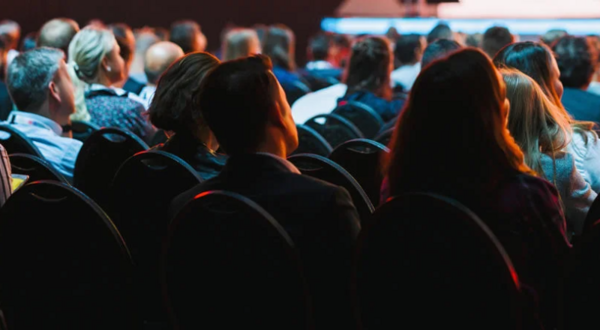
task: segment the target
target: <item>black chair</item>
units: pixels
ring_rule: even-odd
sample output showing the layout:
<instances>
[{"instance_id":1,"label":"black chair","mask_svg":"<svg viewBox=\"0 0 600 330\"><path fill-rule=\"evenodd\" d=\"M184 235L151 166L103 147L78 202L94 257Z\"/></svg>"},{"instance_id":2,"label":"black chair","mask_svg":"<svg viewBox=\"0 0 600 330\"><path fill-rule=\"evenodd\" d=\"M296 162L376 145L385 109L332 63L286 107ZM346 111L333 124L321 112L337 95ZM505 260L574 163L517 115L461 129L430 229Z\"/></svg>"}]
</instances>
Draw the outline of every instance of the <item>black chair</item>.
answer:
<instances>
[{"instance_id":1,"label":"black chair","mask_svg":"<svg viewBox=\"0 0 600 330\"><path fill-rule=\"evenodd\" d=\"M202 181L194 169L178 157L163 151L148 151L137 154L126 161L120 168L113 181L111 189L112 206L110 207L112 219L128 244L136 265L136 281L139 285L138 296L145 312L145 319L157 322L162 321L167 321L166 313L162 311L162 298L159 279L159 263L162 243L166 237L169 223L168 210L171 201L178 195L190 189Z\"/></svg>"},{"instance_id":2,"label":"black chair","mask_svg":"<svg viewBox=\"0 0 600 330\"><path fill-rule=\"evenodd\" d=\"M43 159L44 158L39 149L35 146L33 142L22 133L9 125L5 124L0 124L0 143L6 150L8 154L21 153L33 155Z\"/></svg>"},{"instance_id":3,"label":"black chair","mask_svg":"<svg viewBox=\"0 0 600 330\"><path fill-rule=\"evenodd\" d=\"M285 91L288 102L291 105L300 98L311 92L310 88L307 85L300 81L295 81L288 83L282 83L282 87Z\"/></svg>"},{"instance_id":4,"label":"black chair","mask_svg":"<svg viewBox=\"0 0 600 330\"><path fill-rule=\"evenodd\" d=\"M376 141L380 143L385 146L389 146L389 144L392 138L394 131L395 128L391 128L378 134L374 139Z\"/></svg>"},{"instance_id":5,"label":"black chair","mask_svg":"<svg viewBox=\"0 0 600 330\"><path fill-rule=\"evenodd\" d=\"M162 130L157 130L153 137L152 138L150 143L151 147L157 146L157 145L165 143L168 139L168 137L165 132L165 131L161 129Z\"/></svg>"},{"instance_id":6,"label":"black chair","mask_svg":"<svg viewBox=\"0 0 600 330\"><path fill-rule=\"evenodd\" d=\"M95 132L101 129L98 125L89 122L81 121L72 121L71 125L72 129L73 138L82 142L84 142Z\"/></svg>"},{"instance_id":7,"label":"black chair","mask_svg":"<svg viewBox=\"0 0 600 330\"><path fill-rule=\"evenodd\" d=\"M457 202L443 197L427 194L408 194L389 201L376 211L370 224L364 227L359 237L354 278L357 305L363 329L400 329L409 324L418 324L421 329L432 329L444 327L456 327L462 329L521 329L523 300L517 275L507 253L491 231L478 217Z\"/></svg>"},{"instance_id":8,"label":"black chair","mask_svg":"<svg viewBox=\"0 0 600 330\"><path fill-rule=\"evenodd\" d=\"M103 128L90 136L83 145L76 160L73 185L82 191L104 208L108 206L108 199L109 187L120 166L130 157L139 152L147 150L148 146L138 137L132 133L116 128Z\"/></svg>"},{"instance_id":9,"label":"black chair","mask_svg":"<svg viewBox=\"0 0 600 330\"><path fill-rule=\"evenodd\" d=\"M332 147L335 148L339 145L349 140L360 138L364 137L358 128L348 120L336 114L329 114L325 115L318 115L308 120L304 125L305 125L313 129L327 140Z\"/></svg>"},{"instance_id":10,"label":"black chair","mask_svg":"<svg viewBox=\"0 0 600 330\"><path fill-rule=\"evenodd\" d=\"M373 139L383 126L384 122L379 114L371 107L363 103L350 101L334 109L332 113L343 117L353 123L358 128L365 138Z\"/></svg>"},{"instance_id":11,"label":"black chair","mask_svg":"<svg viewBox=\"0 0 600 330\"><path fill-rule=\"evenodd\" d=\"M0 211L0 305L10 329L57 329L65 330L98 329L139 329L139 321L133 298L132 275L132 261L126 246L119 233L105 213L90 199L77 190L65 184L47 181L39 181L25 186L15 192Z\"/></svg>"},{"instance_id":12,"label":"black chair","mask_svg":"<svg viewBox=\"0 0 600 330\"><path fill-rule=\"evenodd\" d=\"M344 168L332 161L322 156L307 154L292 155L287 159L291 162L299 169L301 173L345 188L350 194L362 221L368 220L375 209L371 201L360 185Z\"/></svg>"},{"instance_id":13,"label":"black chair","mask_svg":"<svg viewBox=\"0 0 600 330\"><path fill-rule=\"evenodd\" d=\"M303 125L297 125L298 136L299 140L299 145L294 154L298 154L307 153L316 154L321 156L328 157L332 150L330 144L318 133L313 129L307 126Z\"/></svg>"},{"instance_id":14,"label":"black chair","mask_svg":"<svg viewBox=\"0 0 600 330\"><path fill-rule=\"evenodd\" d=\"M29 182L45 180L55 181L69 184L68 180L49 163L45 160L38 157L27 154L10 154L9 158L11 165L12 172L16 174L21 174L29 176Z\"/></svg>"},{"instance_id":15,"label":"black chair","mask_svg":"<svg viewBox=\"0 0 600 330\"><path fill-rule=\"evenodd\" d=\"M312 313L303 273L293 242L278 222L259 206L247 198L230 192L210 191L197 196L172 220L165 252L165 285L173 321L179 329L312 329Z\"/></svg>"},{"instance_id":16,"label":"black chair","mask_svg":"<svg viewBox=\"0 0 600 330\"><path fill-rule=\"evenodd\" d=\"M389 149L380 143L371 140L363 139L351 140L337 147L331 154L329 158L333 161L341 166L352 175L364 190L374 205L379 205L381 187L383 179L383 173L381 163L382 158L385 154L389 154Z\"/></svg>"}]
</instances>

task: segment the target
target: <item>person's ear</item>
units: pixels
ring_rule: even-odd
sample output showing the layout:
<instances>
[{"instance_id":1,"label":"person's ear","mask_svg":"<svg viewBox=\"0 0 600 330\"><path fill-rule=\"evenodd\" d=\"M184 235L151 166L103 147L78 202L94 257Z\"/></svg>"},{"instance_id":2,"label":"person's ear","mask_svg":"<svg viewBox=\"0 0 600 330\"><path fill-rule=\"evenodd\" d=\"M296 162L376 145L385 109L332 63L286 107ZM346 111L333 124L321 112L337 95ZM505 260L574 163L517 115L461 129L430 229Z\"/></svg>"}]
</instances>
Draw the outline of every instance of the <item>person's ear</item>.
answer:
<instances>
[{"instance_id":1,"label":"person's ear","mask_svg":"<svg viewBox=\"0 0 600 330\"><path fill-rule=\"evenodd\" d=\"M111 70L111 68L108 62L108 56L104 56L104 57L101 62L101 66L106 72L110 72Z\"/></svg>"},{"instance_id":2,"label":"person's ear","mask_svg":"<svg viewBox=\"0 0 600 330\"><path fill-rule=\"evenodd\" d=\"M51 81L48 86L49 88L49 96L56 101L56 102L61 103L62 100L61 99L59 88L57 84L53 81Z\"/></svg>"},{"instance_id":3,"label":"person's ear","mask_svg":"<svg viewBox=\"0 0 600 330\"><path fill-rule=\"evenodd\" d=\"M275 102L269 111L270 111L269 116L270 120L273 125L281 128L285 128L285 120L283 112L282 114L283 109L279 103L280 102Z\"/></svg>"}]
</instances>

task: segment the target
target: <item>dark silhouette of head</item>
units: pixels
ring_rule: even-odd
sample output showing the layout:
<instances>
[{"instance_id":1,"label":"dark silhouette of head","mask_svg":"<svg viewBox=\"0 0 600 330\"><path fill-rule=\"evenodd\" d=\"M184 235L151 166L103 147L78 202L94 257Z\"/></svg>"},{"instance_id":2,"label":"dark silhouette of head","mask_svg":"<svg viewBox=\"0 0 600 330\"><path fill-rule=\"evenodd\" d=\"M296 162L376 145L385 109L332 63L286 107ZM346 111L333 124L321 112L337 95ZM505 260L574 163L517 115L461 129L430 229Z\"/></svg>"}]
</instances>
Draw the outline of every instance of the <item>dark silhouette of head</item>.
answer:
<instances>
[{"instance_id":1,"label":"dark silhouette of head","mask_svg":"<svg viewBox=\"0 0 600 330\"><path fill-rule=\"evenodd\" d=\"M346 70L345 77L345 82L348 87L346 95L350 95L359 91L368 91L373 93L382 98L388 99L392 99L392 92L390 79L394 59L390 44L387 39L380 37L364 37L356 42L352 48L349 64Z\"/></svg>"}]
</instances>

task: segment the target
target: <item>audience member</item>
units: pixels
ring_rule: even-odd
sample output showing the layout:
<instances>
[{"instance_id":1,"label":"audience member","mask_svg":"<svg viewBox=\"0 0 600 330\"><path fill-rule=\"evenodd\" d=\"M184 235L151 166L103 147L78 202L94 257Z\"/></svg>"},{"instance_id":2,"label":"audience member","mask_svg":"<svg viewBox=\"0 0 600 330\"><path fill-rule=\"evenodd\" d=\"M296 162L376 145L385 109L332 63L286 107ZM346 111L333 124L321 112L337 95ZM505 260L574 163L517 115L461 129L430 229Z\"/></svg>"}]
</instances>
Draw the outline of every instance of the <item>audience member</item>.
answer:
<instances>
[{"instance_id":1,"label":"audience member","mask_svg":"<svg viewBox=\"0 0 600 330\"><path fill-rule=\"evenodd\" d=\"M498 53L494 59L496 66L500 68L506 67L516 69L524 73L536 81L544 93L549 99L569 120L573 130L572 141L568 147L568 151L574 156L577 169L596 193L600 192L600 140L593 130L593 123L572 120L562 104L563 86L559 78L561 74L556 61L549 48L544 45L531 42L520 42L508 46Z\"/></svg>"},{"instance_id":2,"label":"audience member","mask_svg":"<svg viewBox=\"0 0 600 330\"><path fill-rule=\"evenodd\" d=\"M6 62L6 58L7 50L4 38L0 35L0 121L6 120L10 112L13 108L13 104L8 91L6 84L5 85L4 80L7 65Z\"/></svg>"},{"instance_id":3,"label":"audience member","mask_svg":"<svg viewBox=\"0 0 600 330\"><path fill-rule=\"evenodd\" d=\"M9 162L8 154L4 148L0 143L0 209L12 194L12 186L11 181L12 183L10 160Z\"/></svg>"},{"instance_id":4,"label":"audience member","mask_svg":"<svg viewBox=\"0 0 600 330\"><path fill-rule=\"evenodd\" d=\"M199 24L191 20L183 20L175 22L171 27L170 34L170 41L180 46L186 54L193 52L200 52L205 50L207 45L206 38L202 32Z\"/></svg>"},{"instance_id":5,"label":"audience member","mask_svg":"<svg viewBox=\"0 0 600 330\"><path fill-rule=\"evenodd\" d=\"M74 80L80 81L85 84L79 83L76 88L86 87L84 94L86 107L92 122L103 127L116 127L130 131L149 142L155 131L145 117L145 109L139 97L118 88L110 87L124 79L124 62L119 54L120 48L114 36L110 30L90 26L81 30L73 39L69 48L69 61L75 73Z\"/></svg>"},{"instance_id":6,"label":"audience member","mask_svg":"<svg viewBox=\"0 0 600 330\"><path fill-rule=\"evenodd\" d=\"M395 58L398 65L397 69L392 72L391 77L395 85L401 87L403 91L409 91L421 70L421 60L426 44L425 38L419 35L413 34L403 36L396 42L394 52Z\"/></svg>"},{"instance_id":7,"label":"audience member","mask_svg":"<svg viewBox=\"0 0 600 330\"><path fill-rule=\"evenodd\" d=\"M350 328L352 324L348 284L354 243L361 227L356 210L348 193L345 189L302 175L296 167L285 159L299 146L297 132L285 94L273 73L269 59L261 54L249 58L223 63L206 76L198 98L203 116L222 147L231 156L221 174L205 182L176 198L172 205L172 210L178 211L192 198L202 192L210 190L225 190L239 193L255 201L277 220L288 233L298 248L312 296L317 327L325 329L338 328Z\"/></svg>"},{"instance_id":8,"label":"audience member","mask_svg":"<svg viewBox=\"0 0 600 330\"><path fill-rule=\"evenodd\" d=\"M351 51L351 41L349 36L338 34L334 34L332 37L332 64L336 67L344 68L347 66Z\"/></svg>"},{"instance_id":9,"label":"audience member","mask_svg":"<svg viewBox=\"0 0 600 330\"><path fill-rule=\"evenodd\" d=\"M311 71L318 70L325 70L334 69L335 67L332 62L332 41L330 36L324 33L320 33L315 36L311 38L309 42L308 53L310 61L306 65L306 69Z\"/></svg>"},{"instance_id":10,"label":"audience member","mask_svg":"<svg viewBox=\"0 0 600 330\"><path fill-rule=\"evenodd\" d=\"M151 29L142 29L135 34L136 38L136 45L133 62L132 62L130 70L130 77L143 84L149 83L145 74L145 58L147 50L154 44L161 41L154 33Z\"/></svg>"},{"instance_id":11,"label":"audience member","mask_svg":"<svg viewBox=\"0 0 600 330\"><path fill-rule=\"evenodd\" d=\"M276 25L270 27L265 38L265 43L263 48L264 54L271 58L274 67L273 72L286 93L289 103L292 104L300 97L310 92L310 89L305 81L296 73L295 48L295 37L292 31L287 26L281 25Z\"/></svg>"},{"instance_id":12,"label":"audience member","mask_svg":"<svg viewBox=\"0 0 600 330\"><path fill-rule=\"evenodd\" d=\"M154 33L159 40L162 41L169 41L170 37L170 34L169 30L162 27L156 27L152 30L154 30Z\"/></svg>"},{"instance_id":13,"label":"audience member","mask_svg":"<svg viewBox=\"0 0 600 330\"><path fill-rule=\"evenodd\" d=\"M249 56L255 54L259 54L262 50L259 38L255 30L240 28L235 28L229 30L225 35L223 40L222 51L223 60L226 61L233 60Z\"/></svg>"},{"instance_id":14,"label":"audience member","mask_svg":"<svg viewBox=\"0 0 600 330\"><path fill-rule=\"evenodd\" d=\"M44 158L68 179L72 181L76 158L83 143L71 138L72 132L68 129L71 123L70 116L75 110L73 85L69 76L63 51L50 48L38 48L24 53L16 57L9 67L7 77L8 90L18 110L11 111L8 121L14 128L20 131L30 139L40 151Z\"/></svg>"},{"instance_id":15,"label":"audience member","mask_svg":"<svg viewBox=\"0 0 600 330\"><path fill-rule=\"evenodd\" d=\"M124 61L124 74L125 80L113 85L116 87L120 87L129 92L139 95L145 84L142 83L130 77L131 66L133 62L136 45L135 37L131 28L125 23L110 24L109 27L112 31L119 46L120 50L119 54Z\"/></svg>"},{"instance_id":16,"label":"audience member","mask_svg":"<svg viewBox=\"0 0 600 330\"><path fill-rule=\"evenodd\" d=\"M21 36L21 28L19 24L13 21L9 20L0 21L0 36L4 37L6 45L8 51L7 56L7 65L9 65L15 57L19 54L18 50L19 43Z\"/></svg>"},{"instance_id":17,"label":"audience member","mask_svg":"<svg viewBox=\"0 0 600 330\"><path fill-rule=\"evenodd\" d=\"M590 35L586 37L586 38L591 45L594 52L594 63L596 63L597 68L591 83L588 87L587 91L596 95L600 95L600 71L598 67L600 64L600 35Z\"/></svg>"},{"instance_id":18,"label":"audience member","mask_svg":"<svg viewBox=\"0 0 600 330\"><path fill-rule=\"evenodd\" d=\"M141 97L149 103L151 102L156 90L159 79L161 76L175 61L184 56L183 50L178 46L172 42L164 41L152 45L147 51L145 59L145 73L148 79L148 85L143 88L140 94ZM185 76L181 77L178 75L172 78L171 84L177 83L177 79L185 79ZM191 70L199 69L194 67L188 68Z\"/></svg>"},{"instance_id":19,"label":"audience member","mask_svg":"<svg viewBox=\"0 0 600 330\"><path fill-rule=\"evenodd\" d=\"M207 180L216 176L222 169L225 164L226 156L216 153L219 145L211 130L207 125L200 111L200 107L197 96L200 92L201 82L207 73L218 66L219 60L215 57L207 53L200 52L189 54L173 63L164 74L158 83L155 97L149 110L150 119L155 126L168 132L170 136L169 140L162 145L158 146L159 150L167 151L180 157L193 167L203 179Z\"/></svg>"},{"instance_id":20,"label":"audience member","mask_svg":"<svg viewBox=\"0 0 600 330\"><path fill-rule=\"evenodd\" d=\"M525 164L523 153L514 141L506 127L509 108L500 74L485 54L477 49L463 49L424 68L413 87L406 107L399 119L390 146L391 152L386 170L387 180L383 188L383 197L394 196L414 192L432 193L452 198L469 208L486 223L507 251L522 282L534 288L539 296L543 320L552 328L555 324L553 318L557 313L557 288L570 245L566 237L566 223L560 208L557 189L546 181L533 176L534 172Z\"/></svg>"},{"instance_id":21,"label":"audience member","mask_svg":"<svg viewBox=\"0 0 600 330\"><path fill-rule=\"evenodd\" d=\"M21 46L19 50L21 52L25 52L33 49L38 47L37 45L38 33L36 32L29 32L23 39L21 43Z\"/></svg>"},{"instance_id":22,"label":"audience member","mask_svg":"<svg viewBox=\"0 0 600 330\"><path fill-rule=\"evenodd\" d=\"M445 57L451 53L456 51L462 48L462 46L453 40L439 39L429 44L424 50L421 62L421 67L424 68L428 65L436 60L440 59Z\"/></svg>"},{"instance_id":23,"label":"audience member","mask_svg":"<svg viewBox=\"0 0 600 330\"><path fill-rule=\"evenodd\" d=\"M485 31L482 42L482 48L485 53L492 58L503 48L511 43L515 42L515 38L506 27L500 27L496 26L492 27Z\"/></svg>"},{"instance_id":24,"label":"audience member","mask_svg":"<svg viewBox=\"0 0 600 330\"><path fill-rule=\"evenodd\" d=\"M381 117L385 121L390 121L396 117L404 105L404 100L394 99L391 84L391 74L393 69L394 57L388 39L377 37L365 37L357 42L353 47L349 65L345 74L345 82L347 86L346 94L338 100L338 106L350 101L363 103L373 108Z\"/></svg>"},{"instance_id":25,"label":"audience member","mask_svg":"<svg viewBox=\"0 0 600 330\"><path fill-rule=\"evenodd\" d=\"M567 31L566 30L558 29L552 29L548 31L540 38L541 43L544 44L549 47L552 47L553 43L559 39L563 37L568 35Z\"/></svg>"},{"instance_id":26,"label":"audience member","mask_svg":"<svg viewBox=\"0 0 600 330\"><path fill-rule=\"evenodd\" d=\"M448 24L442 23L440 23L434 27L427 36L427 43L430 44L435 41L441 39L451 40L455 40L453 31L451 29Z\"/></svg>"},{"instance_id":27,"label":"audience member","mask_svg":"<svg viewBox=\"0 0 600 330\"><path fill-rule=\"evenodd\" d=\"M474 33L476 34L472 34L468 35L465 41L465 45L468 47L480 48L482 47L483 39L483 34L479 33Z\"/></svg>"},{"instance_id":28,"label":"audience member","mask_svg":"<svg viewBox=\"0 0 600 330\"><path fill-rule=\"evenodd\" d=\"M42 27L38 39L38 47L48 47L60 49L66 54L68 54L68 48L71 41L80 29L78 24L74 20L66 18L57 18L46 22Z\"/></svg>"},{"instance_id":29,"label":"audience member","mask_svg":"<svg viewBox=\"0 0 600 330\"><path fill-rule=\"evenodd\" d=\"M506 87L507 98L511 104L508 119L508 129L523 152L525 157L525 162L528 166L557 187L564 207L569 237L573 233L581 236L583 230L585 219L589 209L597 195L585 181L577 169L572 155L564 151L570 142L572 133L569 119L562 111L552 104L536 82L528 76L515 69L501 69Z\"/></svg>"}]
</instances>

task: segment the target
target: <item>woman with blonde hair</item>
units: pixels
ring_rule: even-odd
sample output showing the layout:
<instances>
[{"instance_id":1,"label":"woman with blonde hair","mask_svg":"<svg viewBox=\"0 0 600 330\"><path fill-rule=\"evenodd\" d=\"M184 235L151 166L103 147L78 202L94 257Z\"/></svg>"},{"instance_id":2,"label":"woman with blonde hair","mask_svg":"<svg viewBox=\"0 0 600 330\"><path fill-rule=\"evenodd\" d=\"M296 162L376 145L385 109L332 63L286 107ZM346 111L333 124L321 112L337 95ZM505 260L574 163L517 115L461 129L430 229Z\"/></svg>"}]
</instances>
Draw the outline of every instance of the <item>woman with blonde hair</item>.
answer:
<instances>
[{"instance_id":1,"label":"woman with blonde hair","mask_svg":"<svg viewBox=\"0 0 600 330\"><path fill-rule=\"evenodd\" d=\"M517 143L523 151L526 164L557 187L564 207L569 233L581 234L587 213L597 195L577 170L573 156L565 151L570 142L572 131L569 118L547 98L537 83L530 77L514 69L501 69L500 71L506 84L507 98L510 102L510 110L508 118L508 128Z\"/></svg>"},{"instance_id":2,"label":"woman with blonde hair","mask_svg":"<svg viewBox=\"0 0 600 330\"><path fill-rule=\"evenodd\" d=\"M69 65L76 90L75 94L78 107L75 118L89 121L103 127L115 127L130 131L147 141L153 137L154 129L144 114L146 110L143 101L138 97L119 88L112 86L124 79L124 62L119 53L120 49L112 32L105 28L94 26L88 26L76 34L69 46Z\"/></svg>"},{"instance_id":3,"label":"woman with blonde hair","mask_svg":"<svg viewBox=\"0 0 600 330\"><path fill-rule=\"evenodd\" d=\"M223 61L227 61L250 56L251 55L261 53L261 45L257 34L255 30L242 28L238 28L231 30L227 33L223 42L222 50L223 56Z\"/></svg>"}]
</instances>

